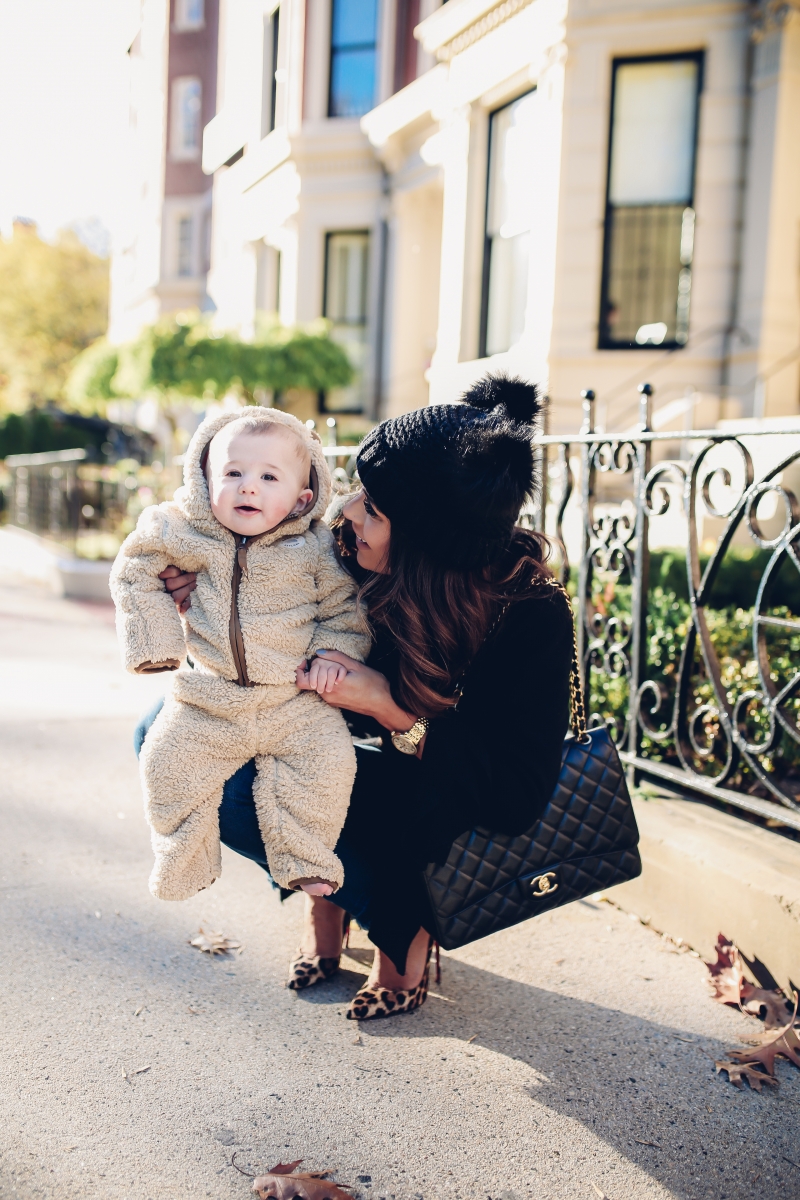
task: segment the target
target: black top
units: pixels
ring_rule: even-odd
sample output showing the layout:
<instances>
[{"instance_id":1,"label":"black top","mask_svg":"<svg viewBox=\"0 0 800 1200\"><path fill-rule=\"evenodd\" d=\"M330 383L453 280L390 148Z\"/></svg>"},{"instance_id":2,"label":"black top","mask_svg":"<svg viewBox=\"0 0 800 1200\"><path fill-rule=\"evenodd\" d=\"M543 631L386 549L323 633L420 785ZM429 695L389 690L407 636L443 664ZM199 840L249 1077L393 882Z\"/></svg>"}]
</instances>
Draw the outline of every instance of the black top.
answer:
<instances>
[{"instance_id":1,"label":"black top","mask_svg":"<svg viewBox=\"0 0 800 1200\"><path fill-rule=\"evenodd\" d=\"M456 709L432 720L421 760L394 750L383 728L384 748L380 754L362 751L344 833L376 874L370 937L403 972L408 945L421 925L430 926L421 872L429 862L444 860L455 837L478 825L497 832L520 834L535 823L553 793L561 765L563 741L569 725L569 673L572 651L571 613L562 594L548 587L508 608L498 628L482 648L464 678L462 697ZM396 674L396 647L379 634L368 664L386 675L391 683ZM369 726L363 717L345 714L357 729Z\"/></svg>"}]
</instances>

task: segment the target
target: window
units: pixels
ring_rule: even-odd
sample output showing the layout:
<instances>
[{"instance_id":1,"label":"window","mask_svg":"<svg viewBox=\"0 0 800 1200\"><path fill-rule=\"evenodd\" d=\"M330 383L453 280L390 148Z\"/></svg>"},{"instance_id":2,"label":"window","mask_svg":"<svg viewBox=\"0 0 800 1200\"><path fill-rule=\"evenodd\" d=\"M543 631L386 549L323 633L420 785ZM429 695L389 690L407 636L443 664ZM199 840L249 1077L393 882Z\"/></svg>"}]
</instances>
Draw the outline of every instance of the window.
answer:
<instances>
[{"instance_id":1,"label":"window","mask_svg":"<svg viewBox=\"0 0 800 1200\"><path fill-rule=\"evenodd\" d=\"M202 272L206 273L210 270L211 260L212 230L212 215L209 209L203 214L202 235Z\"/></svg>"},{"instance_id":2,"label":"window","mask_svg":"<svg viewBox=\"0 0 800 1200\"><path fill-rule=\"evenodd\" d=\"M204 28L204 0L175 0L174 17L174 28L178 31L189 31Z\"/></svg>"},{"instance_id":3,"label":"window","mask_svg":"<svg viewBox=\"0 0 800 1200\"><path fill-rule=\"evenodd\" d=\"M262 242L256 243L256 285L255 306L256 312L273 318L278 315L280 306L280 289L281 255L277 249Z\"/></svg>"},{"instance_id":4,"label":"window","mask_svg":"<svg viewBox=\"0 0 800 1200\"><path fill-rule=\"evenodd\" d=\"M357 373L356 378L348 388L333 390L323 395L321 407L324 412L360 412L364 409L365 369L368 349L367 334L369 248L370 234L365 231L341 233L330 233L326 235L323 315L331 321L331 336L344 347Z\"/></svg>"},{"instance_id":5,"label":"window","mask_svg":"<svg viewBox=\"0 0 800 1200\"><path fill-rule=\"evenodd\" d=\"M183 215L178 217L176 234L177 262L177 276L182 277L191 277L194 273L193 234L193 221L191 215Z\"/></svg>"},{"instance_id":6,"label":"window","mask_svg":"<svg viewBox=\"0 0 800 1200\"><path fill-rule=\"evenodd\" d=\"M538 110L537 92L532 91L492 114L490 124L480 348L481 357L503 352L518 342L523 333L528 291L529 259L532 214L534 209L534 173L536 126Z\"/></svg>"},{"instance_id":7,"label":"window","mask_svg":"<svg viewBox=\"0 0 800 1200\"><path fill-rule=\"evenodd\" d=\"M172 86L171 137L171 152L174 159L187 161L198 159L200 155L202 87L200 79L195 77L181 77L174 80Z\"/></svg>"},{"instance_id":8,"label":"window","mask_svg":"<svg viewBox=\"0 0 800 1200\"><path fill-rule=\"evenodd\" d=\"M280 10L279 6L272 14L264 17L263 24L262 106L261 135L262 139L275 129L276 119L277 82L276 77L278 55Z\"/></svg>"},{"instance_id":9,"label":"window","mask_svg":"<svg viewBox=\"0 0 800 1200\"><path fill-rule=\"evenodd\" d=\"M329 99L328 116L333 117L358 117L370 110L374 104L376 77L377 45L377 0L332 0L331 53Z\"/></svg>"},{"instance_id":10,"label":"window","mask_svg":"<svg viewBox=\"0 0 800 1200\"><path fill-rule=\"evenodd\" d=\"M685 344L688 334L695 216L693 202L699 92L701 86L702 54L614 62L609 163L599 341L600 348L675 347Z\"/></svg>"}]
</instances>

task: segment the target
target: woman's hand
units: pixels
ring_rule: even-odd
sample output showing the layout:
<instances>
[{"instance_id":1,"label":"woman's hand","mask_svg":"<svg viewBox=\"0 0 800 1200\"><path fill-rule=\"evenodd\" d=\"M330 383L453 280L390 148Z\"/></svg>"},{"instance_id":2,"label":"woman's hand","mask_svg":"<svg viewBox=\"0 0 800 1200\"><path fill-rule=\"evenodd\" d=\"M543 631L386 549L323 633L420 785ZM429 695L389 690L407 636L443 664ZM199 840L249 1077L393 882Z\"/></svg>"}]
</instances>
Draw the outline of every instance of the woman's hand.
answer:
<instances>
[{"instance_id":1,"label":"woman's hand","mask_svg":"<svg viewBox=\"0 0 800 1200\"><path fill-rule=\"evenodd\" d=\"M404 711L394 702L388 681L384 675L343 653L331 650L317 652L326 663L340 664L346 668L346 675L335 682L332 690L318 691L322 698L329 705L372 717L388 730L408 731L415 722L416 717ZM316 682L312 682L312 675L305 661L297 668L296 677L297 686L301 690L318 690Z\"/></svg>"},{"instance_id":2,"label":"woman's hand","mask_svg":"<svg viewBox=\"0 0 800 1200\"><path fill-rule=\"evenodd\" d=\"M180 613L185 613L191 606L190 594L196 587L197 574L193 572L182 572L177 567L169 565L157 576L164 581L165 587L176 605Z\"/></svg>"}]
</instances>

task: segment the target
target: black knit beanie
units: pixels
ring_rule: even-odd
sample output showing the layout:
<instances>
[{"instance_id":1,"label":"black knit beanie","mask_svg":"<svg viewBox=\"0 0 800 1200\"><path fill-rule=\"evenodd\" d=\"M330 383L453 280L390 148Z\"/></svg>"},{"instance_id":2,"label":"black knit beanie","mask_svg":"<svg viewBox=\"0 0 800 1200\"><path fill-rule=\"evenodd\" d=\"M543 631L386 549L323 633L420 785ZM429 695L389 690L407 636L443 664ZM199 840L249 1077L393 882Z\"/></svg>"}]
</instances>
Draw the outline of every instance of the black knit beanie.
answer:
<instances>
[{"instance_id":1,"label":"black knit beanie","mask_svg":"<svg viewBox=\"0 0 800 1200\"><path fill-rule=\"evenodd\" d=\"M542 407L537 388L519 379L490 374L472 386L458 404L431 405L382 422L367 435L358 453L358 474L370 498L392 524L393 534L399 532L443 566L465 570L488 566L507 548L522 506L536 487L532 429Z\"/></svg>"}]
</instances>

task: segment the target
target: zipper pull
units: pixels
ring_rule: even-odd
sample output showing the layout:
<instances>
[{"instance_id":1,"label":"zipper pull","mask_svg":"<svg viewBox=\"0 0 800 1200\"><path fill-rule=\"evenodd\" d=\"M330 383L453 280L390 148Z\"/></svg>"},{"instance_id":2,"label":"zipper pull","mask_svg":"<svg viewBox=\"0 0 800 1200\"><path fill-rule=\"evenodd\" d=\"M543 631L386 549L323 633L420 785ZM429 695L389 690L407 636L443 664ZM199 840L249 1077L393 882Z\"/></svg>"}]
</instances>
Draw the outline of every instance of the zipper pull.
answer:
<instances>
[{"instance_id":1,"label":"zipper pull","mask_svg":"<svg viewBox=\"0 0 800 1200\"><path fill-rule=\"evenodd\" d=\"M247 568L247 547L246 543L247 539L243 538L237 549L237 562L244 576L248 573Z\"/></svg>"}]
</instances>

